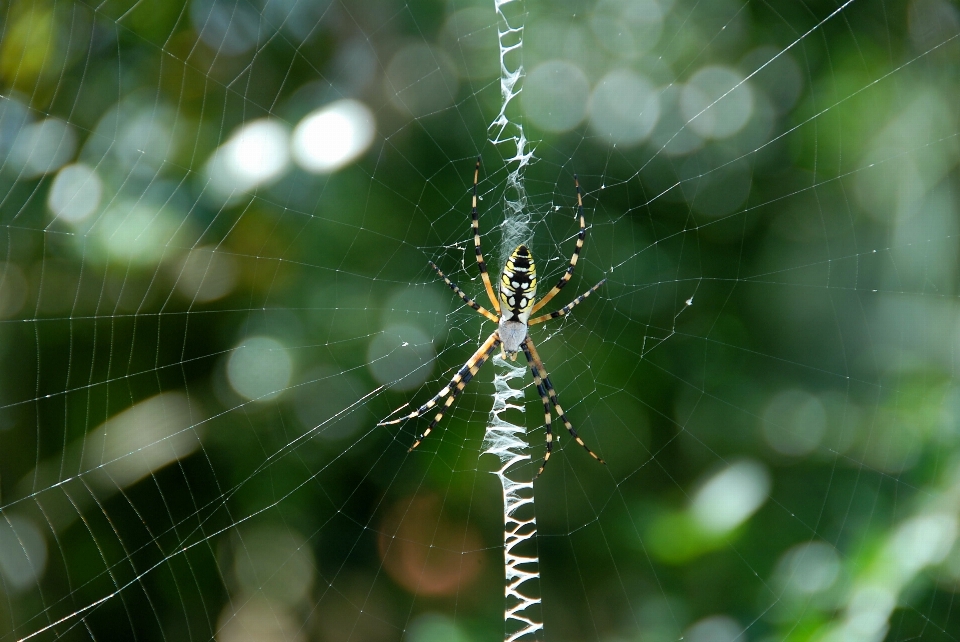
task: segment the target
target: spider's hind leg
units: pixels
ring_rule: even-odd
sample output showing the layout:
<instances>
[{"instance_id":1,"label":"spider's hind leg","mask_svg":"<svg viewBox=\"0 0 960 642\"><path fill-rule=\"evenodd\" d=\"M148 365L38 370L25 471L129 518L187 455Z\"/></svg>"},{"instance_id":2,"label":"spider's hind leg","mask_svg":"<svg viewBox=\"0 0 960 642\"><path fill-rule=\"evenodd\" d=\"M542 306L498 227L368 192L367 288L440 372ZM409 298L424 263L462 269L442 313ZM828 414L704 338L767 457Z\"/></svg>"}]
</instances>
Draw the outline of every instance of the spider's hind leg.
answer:
<instances>
[{"instance_id":1,"label":"spider's hind leg","mask_svg":"<svg viewBox=\"0 0 960 642\"><path fill-rule=\"evenodd\" d=\"M481 243L481 238L479 228L479 217L477 205L478 197L477 190L480 165L480 157L478 157L476 162L473 186L471 217L471 227L474 237L475 253L478 266L485 289L496 313L500 313L500 304L494 292L488 272L487 267L482 254Z\"/></svg>"},{"instance_id":2,"label":"spider's hind leg","mask_svg":"<svg viewBox=\"0 0 960 642\"><path fill-rule=\"evenodd\" d=\"M534 381L541 398L544 410L544 417L546 436L546 451L542 462L534 478L534 480L542 474L552 454L553 439L552 426L552 422L549 398L544 386L543 381L539 374L537 367L528 350L523 346Z\"/></svg>"},{"instance_id":3,"label":"spider's hind leg","mask_svg":"<svg viewBox=\"0 0 960 642\"><path fill-rule=\"evenodd\" d=\"M540 387L546 389L547 396L564 425L574 440L588 452L591 456L602 464L606 462L589 448L575 430L559 404L556 392L550 380L545 367L529 335L521 345L524 353L532 368L536 368L535 381L539 378L542 383ZM548 443L553 439L548 438Z\"/></svg>"}]
</instances>

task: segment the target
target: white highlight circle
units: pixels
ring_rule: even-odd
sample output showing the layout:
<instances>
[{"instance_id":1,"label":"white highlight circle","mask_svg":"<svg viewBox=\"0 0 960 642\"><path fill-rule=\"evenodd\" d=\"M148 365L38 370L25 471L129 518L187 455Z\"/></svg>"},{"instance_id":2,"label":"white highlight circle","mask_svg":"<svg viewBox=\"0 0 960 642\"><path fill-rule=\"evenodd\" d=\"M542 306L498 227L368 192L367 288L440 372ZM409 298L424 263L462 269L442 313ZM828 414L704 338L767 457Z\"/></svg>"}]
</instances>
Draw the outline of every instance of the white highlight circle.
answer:
<instances>
[{"instance_id":1,"label":"white highlight circle","mask_svg":"<svg viewBox=\"0 0 960 642\"><path fill-rule=\"evenodd\" d=\"M293 131L291 149L295 162L306 171L319 174L333 172L345 166L359 157L368 149L373 140L375 132L375 119L373 114L362 102L348 99L332 103L312 112L303 118Z\"/></svg>"},{"instance_id":2,"label":"white highlight circle","mask_svg":"<svg viewBox=\"0 0 960 642\"><path fill-rule=\"evenodd\" d=\"M531 70L526 79L521 94L523 110L533 123L544 130L557 133L567 131L578 125L585 118L589 93L589 83L583 71L576 65L565 60L550 60Z\"/></svg>"},{"instance_id":3,"label":"white highlight circle","mask_svg":"<svg viewBox=\"0 0 960 642\"><path fill-rule=\"evenodd\" d=\"M718 535L731 531L745 521L762 506L768 497L771 483L769 473L761 463L750 460L743 460L729 466L706 481L694 497L691 508L694 519L705 531Z\"/></svg>"},{"instance_id":4,"label":"white highlight circle","mask_svg":"<svg viewBox=\"0 0 960 642\"><path fill-rule=\"evenodd\" d=\"M64 166L59 172L55 178L49 192L47 202L49 208L58 218L71 223L79 222L85 219L99 207L102 196L103 188L102 182L95 169L81 163Z\"/></svg>"},{"instance_id":5,"label":"white highlight circle","mask_svg":"<svg viewBox=\"0 0 960 642\"><path fill-rule=\"evenodd\" d=\"M62 120L55 118L50 118L24 126L13 144L9 157L13 165L19 169L20 178L25 179L34 178L57 170L72 158L76 150L76 135L72 127Z\"/></svg>"},{"instance_id":6,"label":"white highlight circle","mask_svg":"<svg viewBox=\"0 0 960 642\"><path fill-rule=\"evenodd\" d=\"M697 71L683 88L680 98L680 108L688 127L701 136L708 138L721 139L729 137L740 131L748 121L753 112L754 100L752 89L739 73L726 67L716 66L708 66Z\"/></svg>"},{"instance_id":7,"label":"white highlight circle","mask_svg":"<svg viewBox=\"0 0 960 642\"><path fill-rule=\"evenodd\" d=\"M606 74L597 84L591 96L590 113L590 123L593 130L606 137L612 143L620 145L634 145L646 139L658 121L660 113L659 92L647 79L632 70L620 69Z\"/></svg>"},{"instance_id":8,"label":"white highlight circle","mask_svg":"<svg viewBox=\"0 0 960 642\"><path fill-rule=\"evenodd\" d=\"M42 531L28 518L14 514L6 513L0 521L0 575L3 585L7 592L16 593L36 587L45 570L48 554L46 542Z\"/></svg>"},{"instance_id":9,"label":"white highlight circle","mask_svg":"<svg viewBox=\"0 0 960 642\"><path fill-rule=\"evenodd\" d=\"M245 398L262 402L276 399L288 386L292 372L292 362L285 347L273 337L259 336L246 339L234 349L229 358L227 366L227 376L230 384L236 392Z\"/></svg>"},{"instance_id":10,"label":"white highlight circle","mask_svg":"<svg viewBox=\"0 0 960 642\"><path fill-rule=\"evenodd\" d=\"M840 557L835 548L827 543L815 541L797 545L790 549L778 562L778 573L785 586L793 592L801 594L814 594L825 590L833 586L839 576L841 565Z\"/></svg>"},{"instance_id":11,"label":"white highlight circle","mask_svg":"<svg viewBox=\"0 0 960 642\"><path fill-rule=\"evenodd\" d=\"M289 132L283 124L271 119L260 119L242 125L221 147L216 150L208 163L207 169L213 190L225 197L235 196L272 182L281 176L288 166L290 161Z\"/></svg>"},{"instance_id":12,"label":"white highlight circle","mask_svg":"<svg viewBox=\"0 0 960 642\"><path fill-rule=\"evenodd\" d=\"M223 149L227 167L239 181L246 181L257 185L276 179L285 169L289 159L286 129L276 121L264 119L252 122L244 126L234 135Z\"/></svg>"}]
</instances>

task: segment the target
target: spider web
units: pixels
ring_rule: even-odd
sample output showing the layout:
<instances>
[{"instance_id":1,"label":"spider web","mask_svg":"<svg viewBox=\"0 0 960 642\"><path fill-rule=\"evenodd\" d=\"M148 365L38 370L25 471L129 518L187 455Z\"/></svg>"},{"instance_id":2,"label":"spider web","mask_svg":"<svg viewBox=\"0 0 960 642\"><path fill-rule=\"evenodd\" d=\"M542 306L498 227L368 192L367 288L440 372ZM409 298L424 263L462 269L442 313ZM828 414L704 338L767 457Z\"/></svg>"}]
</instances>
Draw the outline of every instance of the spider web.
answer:
<instances>
[{"instance_id":1,"label":"spider web","mask_svg":"<svg viewBox=\"0 0 960 642\"><path fill-rule=\"evenodd\" d=\"M427 266L431 260L482 305L469 220L473 164L480 155L480 228L494 277L518 238L503 222L510 156L488 140L488 125L501 109L496 18L492 1L110 0L99 4L53 0L3 4L0 39L0 350L0 639L479 641L504 638L501 493L481 443L493 396L491 367L481 370L430 437L408 454L426 419L382 428L375 425L405 403L416 408L443 387L494 328L459 302ZM569 315L531 329L567 416L607 465L599 467L554 421L555 453L535 485L543 640L957 640L960 388L956 385L960 10L947 1L813 3L662 0L524 1L522 54L526 77L514 107L536 152L525 176L528 239L546 291L565 272L578 230L574 174L579 176L589 228L574 279L545 311L558 308L604 277L607 283ZM532 477L545 449L540 398L527 380L523 415Z\"/></svg>"}]
</instances>

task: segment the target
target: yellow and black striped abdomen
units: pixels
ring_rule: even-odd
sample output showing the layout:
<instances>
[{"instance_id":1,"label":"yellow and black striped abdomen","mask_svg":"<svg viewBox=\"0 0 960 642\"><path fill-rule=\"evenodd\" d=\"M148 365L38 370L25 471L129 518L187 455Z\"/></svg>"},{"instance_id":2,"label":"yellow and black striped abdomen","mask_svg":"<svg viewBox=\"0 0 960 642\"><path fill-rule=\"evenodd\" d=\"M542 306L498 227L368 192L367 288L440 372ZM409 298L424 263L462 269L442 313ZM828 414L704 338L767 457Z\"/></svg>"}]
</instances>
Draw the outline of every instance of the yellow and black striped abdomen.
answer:
<instances>
[{"instance_id":1,"label":"yellow and black striped abdomen","mask_svg":"<svg viewBox=\"0 0 960 642\"><path fill-rule=\"evenodd\" d=\"M537 284L536 268L531 254L525 245L520 245L513 252L508 259L501 275L499 287L499 294L501 306L501 316L508 320L519 320L526 325L534 304Z\"/></svg>"}]
</instances>

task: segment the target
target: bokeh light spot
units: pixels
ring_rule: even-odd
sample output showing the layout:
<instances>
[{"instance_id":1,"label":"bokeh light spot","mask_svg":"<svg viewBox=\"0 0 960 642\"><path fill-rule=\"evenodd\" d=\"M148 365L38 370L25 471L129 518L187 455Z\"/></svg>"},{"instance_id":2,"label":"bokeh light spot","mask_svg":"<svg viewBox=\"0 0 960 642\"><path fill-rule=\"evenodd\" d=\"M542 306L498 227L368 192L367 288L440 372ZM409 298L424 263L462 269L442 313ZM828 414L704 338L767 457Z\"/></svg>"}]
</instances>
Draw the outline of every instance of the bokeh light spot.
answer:
<instances>
[{"instance_id":1,"label":"bokeh light spot","mask_svg":"<svg viewBox=\"0 0 960 642\"><path fill-rule=\"evenodd\" d=\"M464 78L477 79L488 78L497 74L499 70L498 59L498 42L496 26L490 21L489 13L485 8L470 7L451 14L445 24L441 33L441 41L455 63L460 74Z\"/></svg>"},{"instance_id":2,"label":"bokeh light spot","mask_svg":"<svg viewBox=\"0 0 960 642\"><path fill-rule=\"evenodd\" d=\"M528 71L543 62L558 59L574 61L583 67L591 69L605 68L609 64L605 51L597 45L596 39L590 31L588 23L579 16L562 16L559 12L550 16L542 15L537 20L527 22L524 28L523 59Z\"/></svg>"},{"instance_id":3,"label":"bokeh light spot","mask_svg":"<svg viewBox=\"0 0 960 642\"><path fill-rule=\"evenodd\" d=\"M660 118L650 137L653 144L667 156L675 156L687 154L699 150L704 144L703 140L692 128L688 127L679 107L681 90L677 85L671 85L664 88L660 94Z\"/></svg>"},{"instance_id":4,"label":"bokeh light spot","mask_svg":"<svg viewBox=\"0 0 960 642\"><path fill-rule=\"evenodd\" d=\"M235 257L218 250L212 246L203 246L189 251L180 262L174 276L177 288L182 295L192 301L202 303L213 301L228 295L236 286L239 275L239 266Z\"/></svg>"},{"instance_id":5,"label":"bokeh light spot","mask_svg":"<svg viewBox=\"0 0 960 642\"><path fill-rule=\"evenodd\" d=\"M731 531L751 516L767 499L771 483L768 471L761 463L750 460L742 460L727 467L707 480L696 493L691 506L692 515L701 528L712 534L720 534Z\"/></svg>"},{"instance_id":6,"label":"bokeh light spot","mask_svg":"<svg viewBox=\"0 0 960 642\"><path fill-rule=\"evenodd\" d=\"M744 57L740 66L748 73L757 72L750 80L754 87L760 87L767 95L777 114L787 114L795 105L803 89L803 74L799 66L790 53L770 46L764 46L753 50Z\"/></svg>"},{"instance_id":7,"label":"bokeh light spot","mask_svg":"<svg viewBox=\"0 0 960 642\"><path fill-rule=\"evenodd\" d=\"M262 402L274 399L284 392L289 383L292 374L293 364L286 348L276 339L266 336L255 336L246 339L232 351L227 364L227 372L228 380L235 391L245 398Z\"/></svg>"},{"instance_id":8,"label":"bokeh light spot","mask_svg":"<svg viewBox=\"0 0 960 642\"><path fill-rule=\"evenodd\" d=\"M293 607L307 598L313 585L316 571L314 557L308 542L298 533L287 526L262 525L242 531L233 541L233 574L244 593L249 595L259 593L273 602Z\"/></svg>"},{"instance_id":9,"label":"bokeh light spot","mask_svg":"<svg viewBox=\"0 0 960 642\"><path fill-rule=\"evenodd\" d=\"M86 164L93 167L109 182L111 177L119 183L126 183L132 176L147 182L154 180L178 153L180 147L187 143L184 135L185 121L175 108L157 99L156 95L143 92L137 92L122 99L105 112L98 122L95 130L85 140L81 157Z\"/></svg>"},{"instance_id":10,"label":"bokeh light spot","mask_svg":"<svg viewBox=\"0 0 960 642\"><path fill-rule=\"evenodd\" d=\"M738 642L744 639L742 627L734 620L728 616L722 615L715 615L700 620L689 627L681 638L687 642Z\"/></svg>"},{"instance_id":11,"label":"bokeh light spot","mask_svg":"<svg viewBox=\"0 0 960 642\"><path fill-rule=\"evenodd\" d=\"M648 80L639 74L630 70L623 69L610 72L599 81L593 91L590 102L590 123L593 130L607 138L610 142L620 145L634 145L644 140L654 128L660 116L659 93Z\"/></svg>"},{"instance_id":12,"label":"bokeh light spot","mask_svg":"<svg viewBox=\"0 0 960 642\"><path fill-rule=\"evenodd\" d=\"M956 35L960 30L960 11L955 3L942 0L911 0L908 12L909 35L916 52L942 56L945 61L954 62L957 56ZM929 49L933 43L941 43L945 46L937 46L935 51Z\"/></svg>"},{"instance_id":13,"label":"bokeh light spot","mask_svg":"<svg viewBox=\"0 0 960 642\"><path fill-rule=\"evenodd\" d=\"M267 182L275 178L285 169L288 159L287 131L279 122L264 119L247 124L235 133L225 148L226 158L229 168L239 180L248 181L255 185Z\"/></svg>"},{"instance_id":14,"label":"bokeh light spot","mask_svg":"<svg viewBox=\"0 0 960 642\"><path fill-rule=\"evenodd\" d=\"M168 392L145 399L115 415L87 434L83 441L82 470L95 471L91 478L101 486L112 490L130 485L170 464L191 454L200 447L199 418L183 392Z\"/></svg>"},{"instance_id":15,"label":"bokeh light spot","mask_svg":"<svg viewBox=\"0 0 960 642\"><path fill-rule=\"evenodd\" d=\"M801 594L811 594L823 591L834 585L840 573L840 556L834 547L822 542L810 542L795 546L783 555L777 565L777 573L780 579L789 590Z\"/></svg>"},{"instance_id":16,"label":"bokeh light spot","mask_svg":"<svg viewBox=\"0 0 960 642\"><path fill-rule=\"evenodd\" d=\"M292 135L292 155L297 164L307 171L314 173L328 173L338 170L356 159L366 151L373 140L376 128L373 114L363 103L353 100L341 100L325 106L307 115L295 128Z\"/></svg>"},{"instance_id":17,"label":"bokeh light spot","mask_svg":"<svg viewBox=\"0 0 960 642\"><path fill-rule=\"evenodd\" d=\"M591 20L591 26L600 44L610 52L622 58L633 59L654 47L658 42L663 26L663 12L657 0L600 0L595 7Z\"/></svg>"},{"instance_id":18,"label":"bokeh light spot","mask_svg":"<svg viewBox=\"0 0 960 642\"><path fill-rule=\"evenodd\" d=\"M380 68L380 63L375 52L374 43L358 34L342 42L335 56L330 62L330 73L326 74L323 80L315 80L309 84L317 88L322 94L321 99L311 104L317 104L329 99L328 89L331 82L337 90L339 96L346 95L359 95L365 92L368 87L378 75Z\"/></svg>"},{"instance_id":19,"label":"bokeh light spot","mask_svg":"<svg viewBox=\"0 0 960 642\"><path fill-rule=\"evenodd\" d=\"M923 211L930 209L930 204L920 205L927 193L943 179L956 165L959 153L954 140L954 117L948 102L939 90L928 88L912 94L908 105L893 117L876 133L865 147L860 164L871 169L857 173L854 193L862 209L879 222L889 225L901 221L908 221L908 229L920 230L924 243L938 235L914 219ZM947 221L936 221L955 223L955 197L951 195L945 205ZM921 238L915 237L907 242L918 242Z\"/></svg>"},{"instance_id":20,"label":"bokeh light spot","mask_svg":"<svg viewBox=\"0 0 960 642\"><path fill-rule=\"evenodd\" d=\"M367 354L368 367L377 381L395 390L404 391L415 389L424 382L433 370L432 362L436 353L431 338L419 327L407 325L389 325L371 341Z\"/></svg>"},{"instance_id":21,"label":"bokeh light spot","mask_svg":"<svg viewBox=\"0 0 960 642\"><path fill-rule=\"evenodd\" d=\"M827 421L826 409L818 398L802 390L791 389L779 393L771 400L763 414L762 426L764 436L768 444L776 451L786 455L799 456L807 454L815 450L820 443L825 433Z\"/></svg>"},{"instance_id":22,"label":"bokeh light spot","mask_svg":"<svg viewBox=\"0 0 960 642\"><path fill-rule=\"evenodd\" d=\"M208 172L212 188L221 196L229 197L243 193L274 181L288 168L290 154L289 143L289 133L286 127L274 119L260 119L241 126L213 155L208 163Z\"/></svg>"},{"instance_id":23,"label":"bokeh light spot","mask_svg":"<svg viewBox=\"0 0 960 642\"><path fill-rule=\"evenodd\" d=\"M409 642L471 642L473 638L468 635L451 619L439 613L427 613L420 616L410 624L406 631Z\"/></svg>"},{"instance_id":24,"label":"bokeh light spot","mask_svg":"<svg viewBox=\"0 0 960 642\"><path fill-rule=\"evenodd\" d=\"M398 288L389 295L383 306L382 322L383 326L397 325L417 327L436 340L440 338L448 326L448 316L450 309L450 299L447 292L440 291L430 283Z\"/></svg>"},{"instance_id":25,"label":"bokeh light spot","mask_svg":"<svg viewBox=\"0 0 960 642\"><path fill-rule=\"evenodd\" d=\"M102 182L95 169L81 163L64 166L55 178L48 194L47 204L50 210L59 219L72 223L84 220L99 207L103 191Z\"/></svg>"},{"instance_id":26,"label":"bokeh light spot","mask_svg":"<svg viewBox=\"0 0 960 642\"><path fill-rule=\"evenodd\" d=\"M956 539L958 526L956 516L948 513L934 513L914 517L901 525L892 538L888 547L889 555L895 560L900 571L908 577L925 567L943 560L951 550Z\"/></svg>"},{"instance_id":27,"label":"bokeh light spot","mask_svg":"<svg viewBox=\"0 0 960 642\"><path fill-rule=\"evenodd\" d=\"M550 60L532 69L526 78L523 90L520 95L524 112L534 124L547 131L557 133L571 130L585 118L589 96L589 83L584 73L576 64L563 60Z\"/></svg>"},{"instance_id":28,"label":"bokeh light spot","mask_svg":"<svg viewBox=\"0 0 960 642\"><path fill-rule=\"evenodd\" d=\"M455 65L442 50L424 44L416 43L407 46L398 51L391 60L387 67L384 79L384 90L392 105L400 111L415 117L421 117L438 111L452 104L457 94L459 81Z\"/></svg>"},{"instance_id":29,"label":"bokeh light spot","mask_svg":"<svg viewBox=\"0 0 960 642\"><path fill-rule=\"evenodd\" d=\"M849 602L845 618L843 635L834 639L845 640L864 640L868 641L883 640L889 627L888 619L896 605L896 597L888 587L872 584L865 584L855 588Z\"/></svg>"},{"instance_id":30,"label":"bokeh light spot","mask_svg":"<svg viewBox=\"0 0 960 642\"><path fill-rule=\"evenodd\" d=\"M37 585L45 570L48 552L46 542L43 534L33 521L25 517L5 512L0 519L0 576L2 576L2 585L7 592L16 593Z\"/></svg>"},{"instance_id":31,"label":"bokeh light spot","mask_svg":"<svg viewBox=\"0 0 960 642\"><path fill-rule=\"evenodd\" d=\"M5 159L21 131L31 119L29 110L23 103L8 96L0 96L0 160Z\"/></svg>"},{"instance_id":32,"label":"bokeh light spot","mask_svg":"<svg viewBox=\"0 0 960 642\"><path fill-rule=\"evenodd\" d=\"M232 604L228 601L217 621L216 642L303 642L307 640L303 624L294 617L293 612L261 596L246 597Z\"/></svg>"},{"instance_id":33,"label":"bokeh light spot","mask_svg":"<svg viewBox=\"0 0 960 642\"><path fill-rule=\"evenodd\" d=\"M73 157L76 150L76 136L72 128L64 121L54 118L49 118L44 120L26 125L22 128L9 153L9 160L19 172L21 178L34 178L59 169Z\"/></svg>"},{"instance_id":34,"label":"bokeh light spot","mask_svg":"<svg viewBox=\"0 0 960 642\"><path fill-rule=\"evenodd\" d=\"M442 500L433 494L398 499L385 515L378 533L378 549L385 570L392 579L409 592L426 596L447 596L466 590L479 575L485 558L483 543L478 532L472 526L446 516Z\"/></svg>"},{"instance_id":35,"label":"bokeh light spot","mask_svg":"<svg viewBox=\"0 0 960 642\"><path fill-rule=\"evenodd\" d=\"M95 222L101 244L108 256L137 265L151 265L157 263L163 255L166 247L177 231L177 224L172 218L166 207L157 207L146 201L135 202L125 200L114 204Z\"/></svg>"},{"instance_id":36,"label":"bokeh light spot","mask_svg":"<svg viewBox=\"0 0 960 642\"><path fill-rule=\"evenodd\" d=\"M260 15L252 4L243 0L191 0L190 5L190 17L195 29L199 34L200 38L206 45L219 54L230 56L245 52L256 44L261 25Z\"/></svg>"},{"instance_id":37,"label":"bokeh light spot","mask_svg":"<svg viewBox=\"0 0 960 642\"><path fill-rule=\"evenodd\" d=\"M263 6L263 19L260 24L266 23L267 28L272 28L278 31L282 28L285 33L291 35L298 41L303 42L319 32L318 25L322 23L324 17L328 12L332 0L259 0L258 4Z\"/></svg>"},{"instance_id":38,"label":"bokeh light spot","mask_svg":"<svg viewBox=\"0 0 960 642\"><path fill-rule=\"evenodd\" d=\"M752 114L754 102L751 86L740 74L730 68L718 66L708 66L697 71L683 87L680 98L680 106L683 118L688 122L687 126L699 135L708 138L721 139L729 137L741 130L747 122Z\"/></svg>"}]
</instances>

